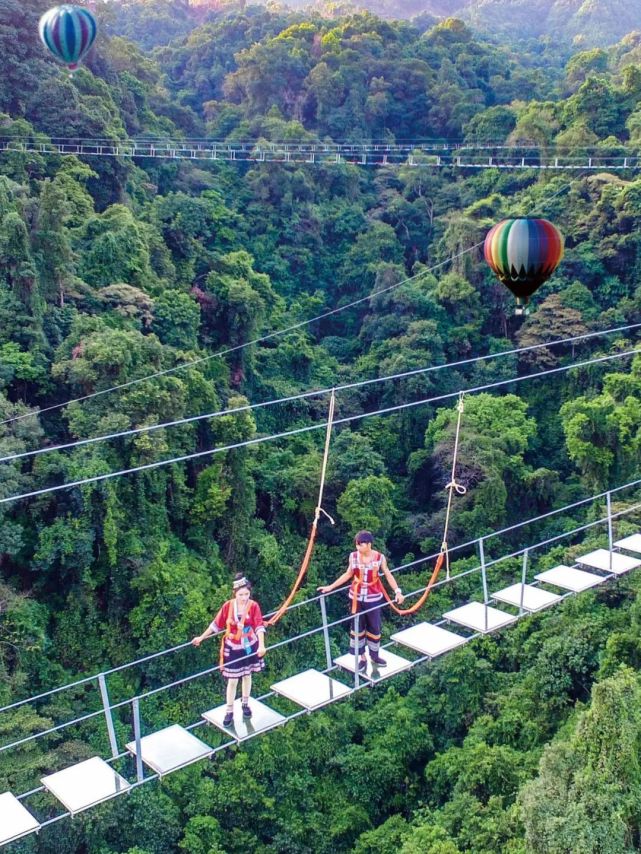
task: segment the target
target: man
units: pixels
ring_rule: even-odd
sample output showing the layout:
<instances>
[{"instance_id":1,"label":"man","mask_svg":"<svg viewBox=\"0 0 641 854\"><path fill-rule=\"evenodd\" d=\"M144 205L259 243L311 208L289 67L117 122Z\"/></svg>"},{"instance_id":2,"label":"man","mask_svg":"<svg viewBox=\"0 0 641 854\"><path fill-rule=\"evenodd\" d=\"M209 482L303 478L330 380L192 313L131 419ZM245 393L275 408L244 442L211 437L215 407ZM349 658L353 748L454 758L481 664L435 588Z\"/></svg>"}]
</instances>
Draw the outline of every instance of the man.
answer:
<instances>
[{"instance_id":1,"label":"man","mask_svg":"<svg viewBox=\"0 0 641 854\"><path fill-rule=\"evenodd\" d=\"M385 666L387 662L380 654L381 626L382 620L381 607L384 601L384 596L380 572L382 571L388 583L395 594L395 602L400 605L405 600L402 592L388 566L385 556L381 553L373 550L373 535L368 531L359 531L355 538L356 550L350 554L348 569L332 583L318 588L320 593L328 593L351 580L349 595L352 604L352 614L359 614L359 629L357 634L354 620L350 632L350 652L355 655L357 650L359 655L359 670L366 670L366 648L368 648L371 663L380 667Z\"/></svg>"}]
</instances>

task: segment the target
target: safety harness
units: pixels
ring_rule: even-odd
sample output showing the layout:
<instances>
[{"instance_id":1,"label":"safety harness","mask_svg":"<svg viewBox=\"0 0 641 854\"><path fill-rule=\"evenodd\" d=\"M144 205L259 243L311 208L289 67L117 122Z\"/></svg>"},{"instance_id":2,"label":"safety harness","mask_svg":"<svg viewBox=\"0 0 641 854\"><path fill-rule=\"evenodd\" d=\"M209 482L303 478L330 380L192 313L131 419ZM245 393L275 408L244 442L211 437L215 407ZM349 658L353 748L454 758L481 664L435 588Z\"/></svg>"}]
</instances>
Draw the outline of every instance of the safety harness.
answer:
<instances>
[{"instance_id":1,"label":"safety harness","mask_svg":"<svg viewBox=\"0 0 641 854\"><path fill-rule=\"evenodd\" d=\"M372 571L372 576L369 582L365 581L365 571L359 556L357 557L356 566L354 567L355 573L351 584L352 604L351 613L355 614L358 606L358 596L364 586L370 589L376 588L377 585L384 593L384 589L380 583L379 572L382 557L380 552L374 552L374 565Z\"/></svg>"}]
</instances>

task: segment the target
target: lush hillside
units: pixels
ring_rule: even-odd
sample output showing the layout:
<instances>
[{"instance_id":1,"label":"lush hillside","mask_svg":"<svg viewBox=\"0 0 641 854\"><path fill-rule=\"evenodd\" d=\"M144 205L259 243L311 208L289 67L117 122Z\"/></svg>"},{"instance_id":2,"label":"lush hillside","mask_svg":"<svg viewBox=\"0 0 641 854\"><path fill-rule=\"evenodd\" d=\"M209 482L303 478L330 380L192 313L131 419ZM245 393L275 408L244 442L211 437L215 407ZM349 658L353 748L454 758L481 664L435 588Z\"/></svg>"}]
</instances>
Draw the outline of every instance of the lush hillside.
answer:
<instances>
[{"instance_id":1,"label":"lush hillside","mask_svg":"<svg viewBox=\"0 0 641 854\"><path fill-rule=\"evenodd\" d=\"M641 178L637 172L583 174L435 169L428 166L367 169L347 164L219 163L0 153L0 447L3 458L47 447L47 453L2 462L1 499L171 458L198 455L184 462L0 504L0 704L4 704L191 638L207 625L237 570L250 574L266 611L288 592L305 548L316 501L322 453L322 430L208 456L210 448L323 422L328 400L308 398L62 450L55 446L298 394L641 321ZM21 854L220 854L224 852L466 854L582 852L617 854L639 850L641 582L633 573L360 695L78 817L58 822L10 849ZM362 14L335 18L249 6L242 12L219 10L190 30L162 4L141 48L115 11L85 66L71 78L45 54L35 35L44 1L11 0L0 7L0 118L3 138L209 136L232 140L392 140L439 136L533 142L552 152L572 147L638 150L641 143L640 41L632 35L610 49L582 51L565 63L551 42L530 53L479 38L459 20L424 28ZM641 458L641 359L628 357L468 396L462 429L459 480L468 490L455 501L449 543L459 544L639 477ZM369 526L395 566L440 547L456 420L450 400L338 426L333 437L325 503L337 526L323 523L304 596L340 573L356 530ZM358 388L339 395L338 413L352 416L640 346L632 331ZM513 299L471 249L500 217L537 211L555 221L566 237L566 258L523 322L513 316ZM1 757L0 792L31 790L42 775L109 749L102 716L66 738L59 734ZM223 696L217 676L156 697L142 706L145 731L195 720ZM111 678L112 702L212 665L213 643ZM98 701L82 691L0 714L0 745L57 723ZM593 521L604 504L545 519L526 534L514 530L488 549L489 559ZM269 653L269 672L257 680L257 695L277 676L324 663L322 644L311 642ZM544 569L604 543L601 528L533 554L534 567ZM480 593L476 575L434 596L425 619ZM317 625L318 615L300 609L269 634L270 643ZM361 298L361 304L257 344L255 340ZM639 530L639 510L616 521L617 537ZM129 709L115 715L120 744L132 737ZM616 498L615 511L628 511L640 501L638 488ZM519 560L495 570L496 584L517 579ZM404 574L406 589L426 584L429 569ZM33 805L43 819L56 813L51 800L37 795ZM478 559L470 552L453 561L453 572L472 568ZM334 597L330 617L344 616L346 604ZM346 647L345 632L335 631L333 651ZM169 24L179 27L171 41L158 35ZM385 636L405 621L385 619Z\"/></svg>"},{"instance_id":2,"label":"lush hillside","mask_svg":"<svg viewBox=\"0 0 641 854\"><path fill-rule=\"evenodd\" d=\"M361 0L338 3L325 0L290 0L286 5L292 8L317 10L326 14L338 11L347 15L350 9L366 9L384 18L397 19L414 19L427 24L432 16L438 19L457 17L469 23L476 31L497 39L526 40L544 37L584 47L605 46L614 44L630 32L641 29L641 8L635 0Z\"/></svg>"},{"instance_id":3,"label":"lush hillside","mask_svg":"<svg viewBox=\"0 0 641 854\"><path fill-rule=\"evenodd\" d=\"M618 41L631 31L641 30L641 7L632 0L537 0L525 2L518 1L506 3L501 0L473 0L455 12L480 30L502 36L531 38L546 37L573 42L577 46L589 47L610 45Z\"/></svg>"}]
</instances>

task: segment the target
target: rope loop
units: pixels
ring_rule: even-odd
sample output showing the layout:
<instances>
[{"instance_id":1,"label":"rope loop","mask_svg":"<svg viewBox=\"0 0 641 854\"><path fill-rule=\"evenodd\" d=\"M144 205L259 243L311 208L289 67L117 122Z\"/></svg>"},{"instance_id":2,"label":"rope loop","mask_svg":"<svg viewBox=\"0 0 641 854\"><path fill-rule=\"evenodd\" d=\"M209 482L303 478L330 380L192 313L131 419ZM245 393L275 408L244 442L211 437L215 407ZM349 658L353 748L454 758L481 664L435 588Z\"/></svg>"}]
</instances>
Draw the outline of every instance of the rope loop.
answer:
<instances>
[{"instance_id":1,"label":"rope loop","mask_svg":"<svg viewBox=\"0 0 641 854\"><path fill-rule=\"evenodd\" d=\"M326 517L332 526L336 525L333 517L328 513L320 505L316 509L316 519L319 519L321 513Z\"/></svg>"},{"instance_id":2,"label":"rope loop","mask_svg":"<svg viewBox=\"0 0 641 854\"><path fill-rule=\"evenodd\" d=\"M467 488L460 484L456 481L452 479L445 487L446 490L454 490L458 495L462 496L467 493Z\"/></svg>"}]
</instances>

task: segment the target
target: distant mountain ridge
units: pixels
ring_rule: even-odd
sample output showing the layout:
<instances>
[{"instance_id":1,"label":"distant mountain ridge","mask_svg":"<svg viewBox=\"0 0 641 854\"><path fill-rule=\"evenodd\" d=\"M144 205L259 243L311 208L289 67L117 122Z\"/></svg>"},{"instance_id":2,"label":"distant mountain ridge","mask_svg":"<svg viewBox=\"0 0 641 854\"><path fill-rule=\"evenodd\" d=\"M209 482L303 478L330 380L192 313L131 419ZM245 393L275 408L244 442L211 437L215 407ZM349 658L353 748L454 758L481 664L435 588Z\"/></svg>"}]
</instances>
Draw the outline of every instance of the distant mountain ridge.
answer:
<instances>
[{"instance_id":1,"label":"distant mountain ridge","mask_svg":"<svg viewBox=\"0 0 641 854\"><path fill-rule=\"evenodd\" d=\"M366 9L382 17L409 19L425 15L440 17L458 17L480 31L512 39L548 37L574 43L580 47L604 46L614 44L630 32L641 29L641 3L637 0L353 0L349 2L328 2L316 0L289 0L288 5L293 8L323 8L330 12L334 9L342 12L350 5L358 9Z\"/></svg>"},{"instance_id":2,"label":"distant mountain ridge","mask_svg":"<svg viewBox=\"0 0 641 854\"><path fill-rule=\"evenodd\" d=\"M522 34L532 37L548 36L574 42L584 47L603 46L616 43L630 32L641 29L641 4L636 0L470 0L456 13L477 28L501 33Z\"/></svg>"}]
</instances>

